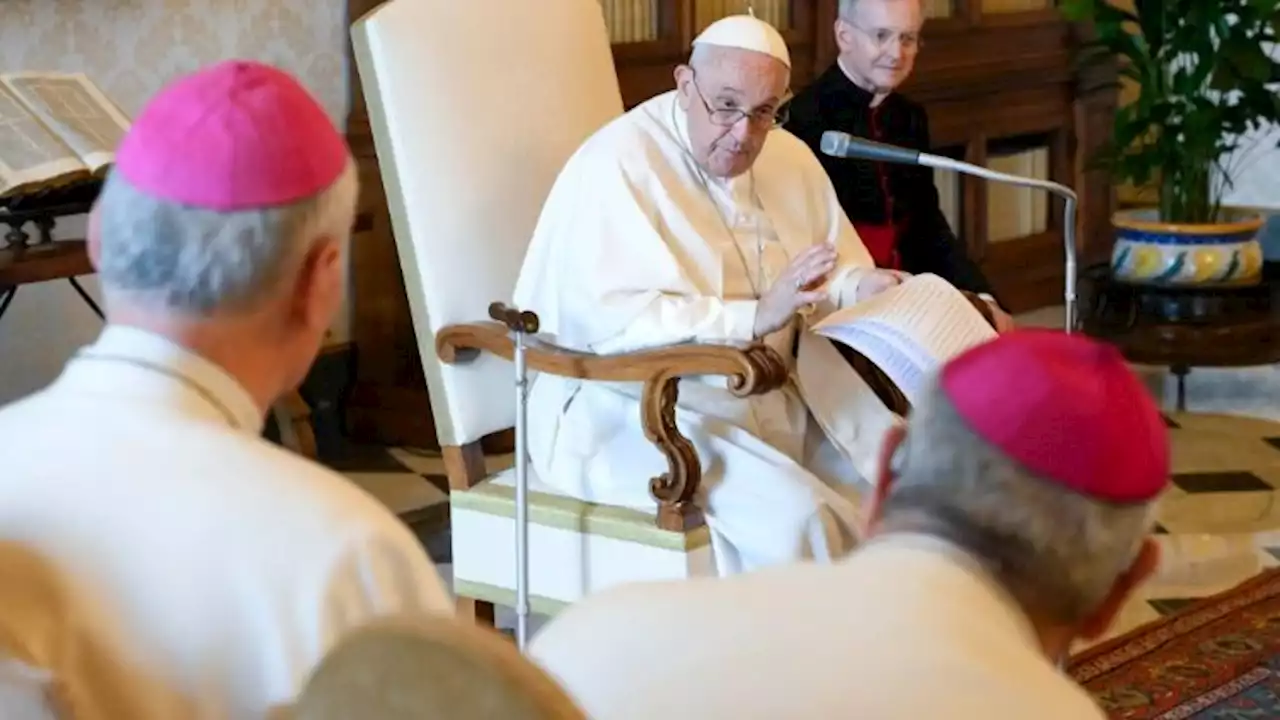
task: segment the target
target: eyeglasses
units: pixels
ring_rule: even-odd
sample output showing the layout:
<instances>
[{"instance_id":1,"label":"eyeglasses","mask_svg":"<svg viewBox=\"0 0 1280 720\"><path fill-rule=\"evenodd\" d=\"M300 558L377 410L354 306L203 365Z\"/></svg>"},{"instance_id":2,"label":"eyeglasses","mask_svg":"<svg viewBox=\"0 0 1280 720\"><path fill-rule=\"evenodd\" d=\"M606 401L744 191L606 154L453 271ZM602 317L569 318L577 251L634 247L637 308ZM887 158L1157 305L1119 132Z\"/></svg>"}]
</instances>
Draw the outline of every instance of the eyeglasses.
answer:
<instances>
[{"instance_id":1,"label":"eyeglasses","mask_svg":"<svg viewBox=\"0 0 1280 720\"><path fill-rule=\"evenodd\" d=\"M722 127L732 127L744 118L748 119L749 123L757 127L768 127L773 130L784 125L789 118L789 109L787 104L790 99L789 91L777 108L771 109L766 107L749 110L733 107L717 107L709 101L699 86L695 77L691 81L698 96L705 108L712 123Z\"/></svg>"},{"instance_id":2,"label":"eyeglasses","mask_svg":"<svg viewBox=\"0 0 1280 720\"><path fill-rule=\"evenodd\" d=\"M923 41L919 33L911 32L902 33L887 29L868 29L846 18L839 18L845 23L867 36L878 48L883 49L889 47L896 39L901 49L906 52L915 52L922 46Z\"/></svg>"}]
</instances>

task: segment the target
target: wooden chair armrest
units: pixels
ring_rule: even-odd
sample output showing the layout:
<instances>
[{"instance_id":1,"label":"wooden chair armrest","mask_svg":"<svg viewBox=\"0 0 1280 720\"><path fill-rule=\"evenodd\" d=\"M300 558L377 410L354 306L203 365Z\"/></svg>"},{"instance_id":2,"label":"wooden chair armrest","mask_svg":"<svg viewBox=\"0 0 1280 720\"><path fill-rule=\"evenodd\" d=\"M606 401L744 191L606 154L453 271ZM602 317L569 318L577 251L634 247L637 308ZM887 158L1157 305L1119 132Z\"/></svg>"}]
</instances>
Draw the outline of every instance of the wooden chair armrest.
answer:
<instances>
[{"instance_id":1,"label":"wooden chair armrest","mask_svg":"<svg viewBox=\"0 0 1280 720\"><path fill-rule=\"evenodd\" d=\"M525 360L528 370L593 381L644 383L640 414L646 436L668 459L668 472L651 479L650 490L659 503L658 525L668 530L688 530L705 523L700 511L693 502L701 477L701 466L692 443L679 432L675 419L679 379L684 376L715 375L728 377L729 390L739 397L768 393L785 385L789 375L787 364L777 352L762 343L738 344L687 343L646 350L608 355L593 354L561 347L537 336L538 322L535 313L515 310L496 302L489 310L495 321L448 325L436 334L436 351L441 360L450 364L471 362L484 351L511 361L515 351L513 332L525 332Z\"/></svg>"},{"instance_id":2,"label":"wooden chair armrest","mask_svg":"<svg viewBox=\"0 0 1280 720\"><path fill-rule=\"evenodd\" d=\"M727 376L730 391L742 397L770 392L785 384L788 374L787 366L777 353L762 343L735 344L685 343L631 352L612 354L598 354L574 350L557 345L543 337L532 335L525 339L525 361L529 369L558 376L605 382L647 382L658 374ZM436 346L439 357L446 363L466 363L485 352L510 360L514 357L515 344L509 329L500 322L479 322L445 326L437 335Z\"/></svg>"}]
</instances>

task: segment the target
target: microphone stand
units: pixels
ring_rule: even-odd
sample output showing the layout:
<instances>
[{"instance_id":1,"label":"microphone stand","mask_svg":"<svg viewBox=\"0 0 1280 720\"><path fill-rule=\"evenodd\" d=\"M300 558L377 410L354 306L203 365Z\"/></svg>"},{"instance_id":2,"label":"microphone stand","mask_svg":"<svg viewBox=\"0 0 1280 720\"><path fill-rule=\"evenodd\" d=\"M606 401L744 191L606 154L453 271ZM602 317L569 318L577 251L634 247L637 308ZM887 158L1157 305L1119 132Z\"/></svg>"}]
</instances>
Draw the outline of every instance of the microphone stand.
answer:
<instances>
[{"instance_id":1,"label":"microphone stand","mask_svg":"<svg viewBox=\"0 0 1280 720\"><path fill-rule=\"evenodd\" d=\"M946 157L856 137L843 131L824 131L819 148L823 154L835 157L896 164L915 165L948 170L997 182L1040 189L1062 198L1065 202L1063 243L1065 256L1064 331L1071 334L1077 329L1078 315L1076 311L1077 257L1076 232L1077 194L1067 186L1054 182L1003 173Z\"/></svg>"},{"instance_id":2,"label":"microphone stand","mask_svg":"<svg viewBox=\"0 0 1280 720\"><path fill-rule=\"evenodd\" d=\"M918 157L918 164L933 168L949 170L995 182L1044 190L1064 200L1064 219L1063 238L1065 261L1064 314L1064 331L1072 334L1076 329L1078 320L1077 305L1077 263L1076 220L1078 197L1075 191L1060 183L1004 173L950 158L921 152Z\"/></svg>"}]
</instances>

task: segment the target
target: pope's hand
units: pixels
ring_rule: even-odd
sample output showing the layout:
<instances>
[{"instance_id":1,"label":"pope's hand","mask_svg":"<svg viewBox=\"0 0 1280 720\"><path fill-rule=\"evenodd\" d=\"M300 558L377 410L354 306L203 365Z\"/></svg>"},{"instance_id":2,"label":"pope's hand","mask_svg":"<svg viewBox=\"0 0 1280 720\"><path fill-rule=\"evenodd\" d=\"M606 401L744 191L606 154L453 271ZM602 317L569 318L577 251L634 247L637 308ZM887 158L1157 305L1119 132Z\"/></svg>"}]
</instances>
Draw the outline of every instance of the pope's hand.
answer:
<instances>
[{"instance_id":1,"label":"pope's hand","mask_svg":"<svg viewBox=\"0 0 1280 720\"><path fill-rule=\"evenodd\" d=\"M991 310L996 331L1001 334L1009 332L1015 329L1015 323L1012 317L1006 312L995 302L987 301Z\"/></svg>"},{"instance_id":2,"label":"pope's hand","mask_svg":"<svg viewBox=\"0 0 1280 720\"><path fill-rule=\"evenodd\" d=\"M856 293L857 300L864 300L900 284L905 274L890 270L874 269L866 272L858 282Z\"/></svg>"},{"instance_id":3,"label":"pope's hand","mask_svg":"<svg viewBox=\"0 0 1280 720\"><path fill-rule=\"evenodd\" d=\"M822 243L813 246L795 257L766 293L759 300L755 317L754 332L757 337L762 337L785 327L800 309L820 301L826 296L825 290L819 287L836 265L837 253L832 246Z\"/></svg>"}]
</instances>

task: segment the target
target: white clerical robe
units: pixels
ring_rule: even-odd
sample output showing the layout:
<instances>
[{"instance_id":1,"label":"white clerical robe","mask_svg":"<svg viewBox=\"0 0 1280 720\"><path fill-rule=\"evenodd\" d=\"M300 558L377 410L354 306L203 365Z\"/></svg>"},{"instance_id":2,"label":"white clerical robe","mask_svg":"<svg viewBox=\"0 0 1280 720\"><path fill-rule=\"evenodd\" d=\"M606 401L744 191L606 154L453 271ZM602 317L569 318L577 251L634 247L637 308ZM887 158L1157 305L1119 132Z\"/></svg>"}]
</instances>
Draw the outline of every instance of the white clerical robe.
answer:
<instances>
[{"instance_id":1,"label":"white clerical robe","mask_svg":"<svg viewBox=\"0 0 1280 720\"><path fill-rule=\"evenodd\" d=\"M782 129L771 133L751 171L729 180L713 178L697 167L688 149L686 118L672 91L644 103L598 131L572 157L557 180L542 213L516 287L514 303L539 314L542 329L570 348L611 354L690 341L752 341L757 299L798 255L817 243L832 243L840 257L814 318L854 300L859 279L874 264L840 207L831 184L814 155L802 142ZM852 480L865 470L892 415L880 404L877 412L847 412L851 398L879 403L826 340L802 332L794 382L780 391L743 400L730 394L723 378L690 378L680 382L678 424L700 453L708 521L722 575L775 563L842 555L851 546L857 512L853 503L830 486L836 479ZM529 398L531 462L539 479L570 495L594 502L650 509L649 478L665 470L665 459L643 435L638 402L640 385L593 383L543 375L533 381ZM795 323L764 339L789 361L795 356Z\"/></svg>"},{"instance_id":2,"label":"white clerical robe","mask_svg":"<svg viewBox=\"0 0 1280 720\"><path fill-rule=\"evenodd\" d=\"M899 534L873 540L836 564L799 564L731 578L630 585L585 599L554 618L530 643L530 657L555 677L593 720L824 719L865 718L879 720L1101 720L1105 717L1087 693L1045 656L1031 623L1010 595L969 556L935 538Z\"/></svg>"},{"instance_id":3,"label":"white clerical robe","mask_svg":"<svg viewBox=\"0 0 1280 720\"><path fill-rule=\"evenodd\" d=\"M19 543L53 567L84 607L60 621L145 686L135 693L146 707L108 716L144 720L152 718L265 718L270 708L292 702L314 666L345 631L381 614L422 612L453 613L453 604L436 570L410 531L379 503L343 477L258 437L264 416L245 390L219 367L153 334L110 325L96 343L82 350L49 388L0 410L0 434L8 447L0 474L0 542ZM42 667L59 663L30 657Z\"/></svg>"}]
</instances>

